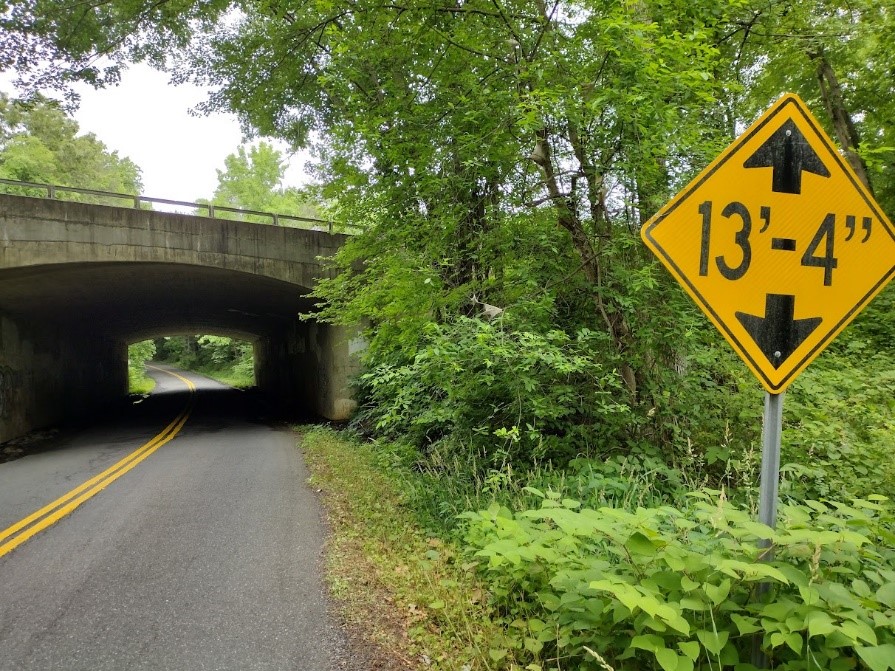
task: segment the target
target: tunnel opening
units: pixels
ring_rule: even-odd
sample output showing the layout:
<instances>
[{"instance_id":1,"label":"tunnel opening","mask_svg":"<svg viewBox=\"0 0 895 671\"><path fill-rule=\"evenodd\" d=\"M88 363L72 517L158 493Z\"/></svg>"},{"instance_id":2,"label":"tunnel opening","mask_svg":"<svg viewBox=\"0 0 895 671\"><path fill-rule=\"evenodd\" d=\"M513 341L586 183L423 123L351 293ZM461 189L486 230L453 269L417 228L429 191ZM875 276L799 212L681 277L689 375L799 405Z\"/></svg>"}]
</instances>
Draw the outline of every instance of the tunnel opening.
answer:
<instances>
[{"instance_id":1,"label":"tunnel opening","mask_svg":"<svg viewBox=\"0 0 895 671\"><path fill-rule=\"evenodd\" d=\"M231 334L207 333L184 335L180 334L160 336L128 344L128 365L129 393L134 394L144 394L150 392L154 383L146 371L146 363L159 362L197 373L238 389L248 389L256 386L256 340L238 337Z\"/></svg>"}]
</instances>

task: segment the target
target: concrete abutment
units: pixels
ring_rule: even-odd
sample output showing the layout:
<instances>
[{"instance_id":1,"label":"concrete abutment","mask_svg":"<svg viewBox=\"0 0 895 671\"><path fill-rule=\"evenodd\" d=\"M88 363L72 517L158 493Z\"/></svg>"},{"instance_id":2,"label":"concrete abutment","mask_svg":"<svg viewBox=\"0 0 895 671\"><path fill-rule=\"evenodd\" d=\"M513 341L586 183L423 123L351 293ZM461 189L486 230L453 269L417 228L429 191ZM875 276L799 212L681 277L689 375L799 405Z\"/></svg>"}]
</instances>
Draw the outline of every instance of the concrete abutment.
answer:
<instances>
[{"instance_id":1,"label":"concrete abutment","mask_svg":"<svg viewBox=\"0 0 895 671\"><path fill-rule=\"evenodd\" d=\"M34 430L92 415L125 396L127 391L126 347L123 342L110 339L82 327L71 325L25 323L0 313L0 443Z\"/></svg>"},{"instance_id":2,"label":"concrete abutment","mask_svg":"<svg viewBox=\"0 0 895 671\"><path fill-rule=\"evenodd\" d=\"M350 418L356 406L351 387L352 380L360 371L359 353L364 344L357 329L311 321L295 323L288 329L274 337L263 338L256 346L256 379L259 387L277 395L280 399L307 409L312 413L333 421L344 421Z\"/></svg>"}]
</instances>

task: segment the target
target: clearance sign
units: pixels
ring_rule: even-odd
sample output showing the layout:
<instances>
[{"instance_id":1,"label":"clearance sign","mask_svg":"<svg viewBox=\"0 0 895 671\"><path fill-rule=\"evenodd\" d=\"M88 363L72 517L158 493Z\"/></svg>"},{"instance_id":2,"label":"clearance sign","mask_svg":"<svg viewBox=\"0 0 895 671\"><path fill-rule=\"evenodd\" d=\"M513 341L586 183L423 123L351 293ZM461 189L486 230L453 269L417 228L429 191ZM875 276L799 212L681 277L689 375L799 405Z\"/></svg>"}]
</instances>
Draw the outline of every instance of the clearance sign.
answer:
<instances>
[{"instance_id":1,"label":"clearance sign","mask_svg":"<svg viewBox=\"0 0 895 671\"><path fill-rule=\"evenodd\" d=\"M799 98L789 93L776 103L686 187L642 227L642 239L712 321L770 393L780 394L801 372L885 286L895 272L895 232L893 226Z\"/></svg>"}]
</instances>

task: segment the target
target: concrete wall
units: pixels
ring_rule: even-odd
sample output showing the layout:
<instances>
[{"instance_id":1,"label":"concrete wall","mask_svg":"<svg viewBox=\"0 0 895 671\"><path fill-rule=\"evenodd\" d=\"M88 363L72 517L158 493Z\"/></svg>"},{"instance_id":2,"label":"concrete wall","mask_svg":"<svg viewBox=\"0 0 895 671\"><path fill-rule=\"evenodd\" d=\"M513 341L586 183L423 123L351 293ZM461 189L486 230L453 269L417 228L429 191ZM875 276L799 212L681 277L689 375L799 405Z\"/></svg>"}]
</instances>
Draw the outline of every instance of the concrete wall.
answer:
<instances>
[{"instance_id":1,"label":"concrete wall","mask_svg":"<svg viewBox=\"0 0 895 671\"><path fill-rule=\"evenodd\" d=\"M126 353L124 344L104 337L100 334L69 325L51 324L24 324L8 315L0 314L0 443L30 431L50 426L94 412L124 396L127 391Z\"/></svg>"},{"instance_id":2,"label":"concrete wall","mask_svg":"<svg viewBox=\"0 0 895 671\"><path fill-rule=\"evenodd\" d=\"M344 421L350 418L357 405L351 389L352 378L360 373L359 352L364 346L355 329L312 322L297 322L287 331L276 336L260 340L256 346L256 379L259 387L290 403L299 405L320 416L335 421Z\"/></svg>"},{"instance_id":3,"label":"concrete wall","mask_svg":"<svg viewBox=\"0 0 895 671\"><path fill-rule=\"evenodd\" d=\"M0 195L0 268L19 268L29 266L84 262L95 263L145 262L185 264L237 271L271 278L308 288L324 273L319 258L331 255L344 243L345 236L322 232L143 210L4 195Z\"/></svg>"},{"instance_id":4,"label":"concrete wall","mask_svg":"<svg viewBox=\"0 0 895 671\"><path fill-rule=\"evenodd\" d=\"M357 354L361 348L357 329L312 322L293 339L294 348L291 357L294 375L302 376L297 386L304 391L306 402L320 415L335 421L343 421L350 418L357 405L351 387L352 378L361 372Z\"/></svg>"}]
</instances>

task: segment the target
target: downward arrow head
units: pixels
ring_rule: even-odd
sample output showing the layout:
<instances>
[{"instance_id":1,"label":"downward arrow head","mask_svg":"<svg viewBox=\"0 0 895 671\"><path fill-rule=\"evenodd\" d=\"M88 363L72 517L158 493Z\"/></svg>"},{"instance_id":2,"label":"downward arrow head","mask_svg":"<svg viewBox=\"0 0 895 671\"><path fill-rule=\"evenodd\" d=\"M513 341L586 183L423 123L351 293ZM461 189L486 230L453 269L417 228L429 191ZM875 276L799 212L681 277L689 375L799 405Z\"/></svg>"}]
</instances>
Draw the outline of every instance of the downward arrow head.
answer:
<instances>
[{"instance_id":1,"label":"downward arrow head","mask_svg":"<svg viewBox=\"0 0 895 671\"><path fill-rule=\"evenodd\" d=\"M736 311L735 316L753 339L775 369L779 368L788 358L821 323L823 319L818 317L794 320L794 308L795 296L768 294L766 298L766 309L764 318Z\"/></svg>"},{"instance_id":2,"label":"downward arrow head","mask_svg":"<svg viewBox=\"0 0 895 671\"><path fill-rule=\"evenodd\" d=\"M803 171L830 178L830 172L793 121L789 119L757 150L743 164L743 168L760 168L773 167L772 190L775 192L797 194L801 194L801 180Z\"/></svg>"}]
</instances>

